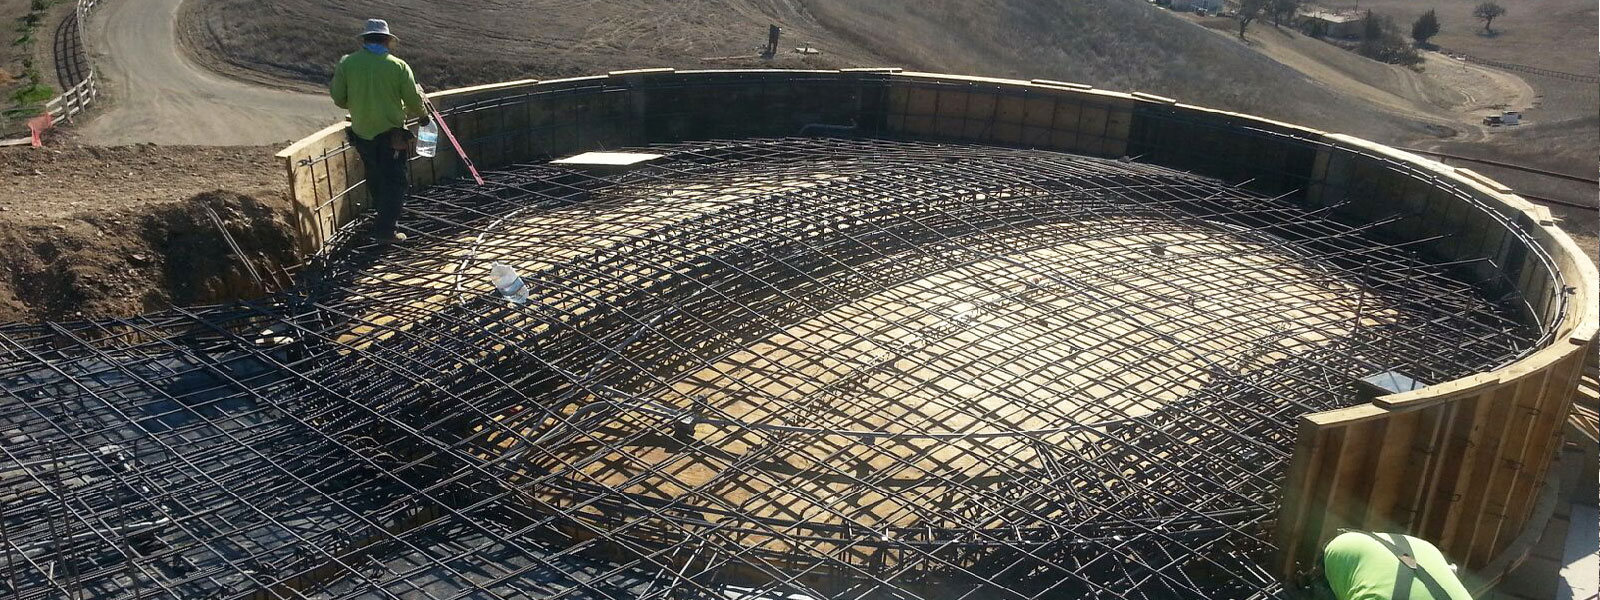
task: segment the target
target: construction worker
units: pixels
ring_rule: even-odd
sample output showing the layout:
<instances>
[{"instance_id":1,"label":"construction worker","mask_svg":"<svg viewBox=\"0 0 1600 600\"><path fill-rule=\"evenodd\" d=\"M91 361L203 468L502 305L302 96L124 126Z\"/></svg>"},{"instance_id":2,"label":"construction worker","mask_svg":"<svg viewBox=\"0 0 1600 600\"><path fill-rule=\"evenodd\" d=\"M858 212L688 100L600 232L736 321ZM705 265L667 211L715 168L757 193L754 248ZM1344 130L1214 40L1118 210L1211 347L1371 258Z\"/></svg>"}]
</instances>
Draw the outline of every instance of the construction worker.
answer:
<instances>
[{"instance_id":1,"label":"construction worker","mask_svg":"<svg viewBox=\"0 0 1600 600\"><path fill-rule=\"evenodd\" d=\"M1346 530L1327 544L1323 554L1323 567L1329 587L1338 600L1472 600L1470 595L1439 550L1431 543L1409 535Z\"/></svg>"},{"instance_id":2,"label":"construction worker","mask_svg":"<svg viewBox=\"0 0 1600 600\"><path fill-rule=\"evenodd\" d=\"M407 118L420 118L423 125L428 121L422 97L409 64L390 53L396 39L385 20L369 19L361 36L362 49L344 56L336 67L329 93L336 105L349 111L350 126L347 134L363 161L369 193L377 210L374 238L383 243L403 241L406 235L395 230L409 185L407 161L411 154L413 135L406 127Z\"/></svg>"},{"instance_id":3,"label":"construction worker","mask_svg":"<svg viewBox=\"0 0 1600 600\"><path fill-rule=\"evenodd\" d=\"M774 58L778 51L778 45L781 32L780 27L775 24L769 24L768 37L768 42L762 54L763 58Z\"/></svg>"}]
</instances>

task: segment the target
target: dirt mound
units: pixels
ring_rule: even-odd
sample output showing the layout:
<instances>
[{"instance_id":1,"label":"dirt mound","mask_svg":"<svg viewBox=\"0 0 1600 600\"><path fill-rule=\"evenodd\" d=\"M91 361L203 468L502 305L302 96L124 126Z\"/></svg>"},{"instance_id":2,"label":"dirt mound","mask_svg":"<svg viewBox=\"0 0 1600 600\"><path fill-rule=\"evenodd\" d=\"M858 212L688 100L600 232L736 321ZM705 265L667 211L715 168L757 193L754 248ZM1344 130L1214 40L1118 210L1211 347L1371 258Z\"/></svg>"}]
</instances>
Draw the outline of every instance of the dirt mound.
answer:
<instances>
[{"instance_id":1,"label":"dirt mound","mask_svg":"<svg viewBox=\"0 0 1600 600\"><path fill-rule=\"evenodd\" d=\"M167 303L182 305L256 296L287 282L286 270L298 262L291 227L284 212L255 198L221 190L201 194L181 203L159 207L142 218L144 240L155 252L165 276L158 283L168 296Z\"/></svg>"},{"instance_id":2,"label":"dirt mound","mask_svg":"<svg viewBox=\"0 0 1600 600\"><path fill-rule=\"evenodd\" d=\"M127 316L178 305L204 303L259 294L261 289L221 232L225 229L266 282L281 281L283 268L296 262L280 174L267 148L145 147L70 147L47 149L20 148L0 150L0 322Z\"/></svg>"},{"instance_id":3,"label":"dirt mound","mask_svg":"<svg viewBox=\"0 0 1600 600\"><path fill-rule=\"evenodd\" d=\"M0 221L0 322L129 316L177 305L190 305L257 296L265 291L243 259L247 259L269 288L284 281L283 270L297 261L290 227L282 211L253 197L217 189L179 202L107 213L85 214L72 221L33 225ZM239 246L236 254L229 237Z\"/></svg>"},{"instance_id":4,"label":"dirt mound","mask_svg":"<svg viewBox=\"0 0 1600 600\"><path fill-rule=\"evenodd\" d=\"M114 147L57 145L54 139L49 148L0 148L0 221L70 220L80 213L104 214L134 207L178 201L214 189L227 189L269 200L285 186L282 168L272 156L278 148L265 146L251 147L162 146L150 144Z\"/></svg>"}]
</instances>

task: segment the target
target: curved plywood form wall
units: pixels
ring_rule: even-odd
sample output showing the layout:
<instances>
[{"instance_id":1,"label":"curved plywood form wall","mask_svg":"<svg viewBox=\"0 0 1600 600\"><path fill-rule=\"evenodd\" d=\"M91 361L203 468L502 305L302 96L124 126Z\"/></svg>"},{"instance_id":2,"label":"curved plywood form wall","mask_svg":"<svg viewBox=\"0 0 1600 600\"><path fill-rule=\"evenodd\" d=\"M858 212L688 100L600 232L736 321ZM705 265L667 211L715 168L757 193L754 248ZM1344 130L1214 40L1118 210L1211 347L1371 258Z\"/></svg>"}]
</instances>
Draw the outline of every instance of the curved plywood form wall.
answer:
<instances>
[{"instance_id":1,"label":"curved plywood form wall","mask_svg":"<svg viewBox=\"0 0 1600 600\"><path fill-rule=\"evenodd\" d=\"M1274 534L1281 553L1271 570L1287 580L1310 567L1323 543L1340 527L1408 531L1435 541L1448 554L1481 574L1484 585L1520 559L1517 537L1542 526L1535 515L1584 359L1592 351L1598 321L1595 267L1545 210L1486 177L1372 142L1249 116L1192 106L1159 96L1110 92L1072 83L966 77L876 69L829 71L682 71L651 69L556 81L517 81L434 93L433 97L480 168L554 158L585 151L661 142L832 133L1026 147L1140 161L1196 172L1322 209L1347 222L1370 223L1374 234L1410 243L1417 251L1460 263L1463 279L1488 290L1517 291L1526 299L1525 316L1542 334L1539 350L1499 369L1302 417ZM301 246L310 253L337 245L341 230L367 203L359 157L348 147L342 122L294 144L280 153L292 191ZM413 162L415 186L465 174L452 154Z\"/></svg>"}]
</instances>

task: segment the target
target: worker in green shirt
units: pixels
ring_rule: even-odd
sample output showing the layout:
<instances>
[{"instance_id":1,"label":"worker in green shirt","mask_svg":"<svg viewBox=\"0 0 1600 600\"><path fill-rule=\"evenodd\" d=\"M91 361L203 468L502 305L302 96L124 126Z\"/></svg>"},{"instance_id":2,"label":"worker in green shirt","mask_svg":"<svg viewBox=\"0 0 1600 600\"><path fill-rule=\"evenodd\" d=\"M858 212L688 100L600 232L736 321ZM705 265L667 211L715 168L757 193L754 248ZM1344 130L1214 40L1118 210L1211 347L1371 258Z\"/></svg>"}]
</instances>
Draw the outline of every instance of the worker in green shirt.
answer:
<instances>
[{"instance_id":1,"label":"worker in green shirt","mask_svg":"<svg viewBox=\"0 0 1600 600\"><path fill-rule=\"evenodd\" d=\"M1440 551L1427 541L1407 535L1358 531L1345 531L1329 542L1324 549L1323 566L1327 581L1337 600L1473 600Z\"/></svg>"},{"instance_id":2,"label":"worker in green shirt","mask_svg":"<svg viewBox=\"0 0 1600 600\"><path fill-rule=\"evenodd\" d=\"M406 127L407 118L417 117L425 124L427 117L422 96L408 64L390 52L396 40L385 20L369 19L361 36L363 48L342 58L335 70L329 93L336 105L349 111L350 119L349 138L363 160L369 193L377 210L374 238L383 243L403 241L406 236L396 230L403 202L408 193L409 183L407 162L411 154L413 135Z\"/></svg>"}]
</instances>

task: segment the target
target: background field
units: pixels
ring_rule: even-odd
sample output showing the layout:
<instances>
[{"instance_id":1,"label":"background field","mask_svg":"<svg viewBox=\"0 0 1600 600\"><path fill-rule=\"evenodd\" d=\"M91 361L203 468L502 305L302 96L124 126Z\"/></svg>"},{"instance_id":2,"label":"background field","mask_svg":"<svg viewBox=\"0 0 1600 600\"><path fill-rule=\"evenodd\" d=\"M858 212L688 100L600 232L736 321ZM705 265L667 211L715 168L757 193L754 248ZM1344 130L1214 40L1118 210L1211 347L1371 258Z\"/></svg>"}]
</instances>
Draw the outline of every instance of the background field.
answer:
<instances>
[{"instance_id":1,"label":"background field","mask_svg":"<svg viewBox=\"0 0 1600 600\"><path fill-rule=\"evenodd\" d=\"M550 78L642 67L708 68L750 66L798 67L891 66L964 74L1079 81L1110 89L1150 92L1208 106L1241 111L1405 146L1473 145L1476 157L1527 157L1542 168L1580 173L1595 173L1600 126L1593 118L1600 95L1595 85L1524 75L1537 94L1526 107L1530 121L1548 123L1535 135L1504 136L1476 125L1486 107L1471 105L1473 81L1452 81L1370 61L1292 31L1258 23L1245 43L1232 36L1233 20L1183 17L1138 0L621 0L599 3L568 0L480 0L444 3L415 0L330 2L325 0L192 0L186 3L180 30L189 49L203 64L232 75L319 91L331 75L332 64L355 47L353 33L368 16L387 17L403 39L397 53L413 64L423 84L434 89L521 78ZM1445 28L1436 41L1443 46L1487 58L1552 69L1595 74L1596 6L1587 0L1528 0L1508 4L1510 13L1496 22L1497 36L1479 35L1480 24L1469 16L1477 0L1378 0L1362 4L1406 24L1428 7L1436 7ZM784 26L784 54L772 62L754 57L770 22ZM1506 149L1532 140L1555 152L1535 155ZM806 58L786 51L805 42L822 51Z\"/></svg>"},{"instance_id":2,"label":"background field","mask_svg":"<svg viewBox=\"0 0 1600 600\"><path fill-rule=\"evenodd\" d=\"M1443 30L1431 42L1447 50L1503 62L1591 76L1600 75L1600 58L1595 41L1600 33L1600 5L1590 0L1500 0L1508 13L1494 21L1494 35L1483 34L1482 22L1471 17L1473 9L1482 0L1365 0L1359 6L1392 17L1405 28L1425 10L1436 9ZM1520 163L1553 170L1594 175L1597 170L1596 156L1600 146L1600 85L1513 71L1536 89L1540 95L1526 113L1533 127L1496 129L1487 143L1463 144L1458 141L1446 143L1453 152ZM1349 4L1340 0L1328 0L1326 6Z\"/></svg>"},{"instance_id":3,"label":"background field","mask_svg":"<svg viewBox=\"0 0 1600 600\"><path fill-rule=\"evenodd\" d=\"M1361 0L1360 8L1391 16L1407 33L1413 20L1427 10L1434 9L1441 23L1441 33L1430 41L1441 47L1491 59L1555 70L1594 75L1600 68L1600 57L1596 51L1597 17L1600 13L1595 2L1567 0L1498 0L1508 13L1494 20L1494 36L1482 34L1482 22L1472 17L1472 11L1483 0ZM1356 1L1331 0L1317 3L1329 6L1356 5Z\"/></svg>"},{"instance_id":4,"label":"background field","mask_svg":"<svg viewBox=\"0 0 1600 600\"><path fill-rule=\"evenodd\" d=\"M1297 71L1137 0L805 0L622 0L600 3L561 0L479 0L469 3L442 3L419 0L328 2L317 0L209 0L190 2L181 31L202 61L235 75L241 72L315 86L324 85L337 58L355 47L353 34L366 16L386 16L403 40L397 54L411 62L425 85L437 88L519 78L547 78L643 67L705 68L739 66L897 66L954 73L1079 81L1111 89L1144 91L1372 137L1397 131L1429 136L1422 123L1373 110L1362 100L1318 85ZM769 23L783 25L785 50L809 41L823 53L811 59L788 53L772 63L754 58Z\"/></svg>"}]
</instances>

